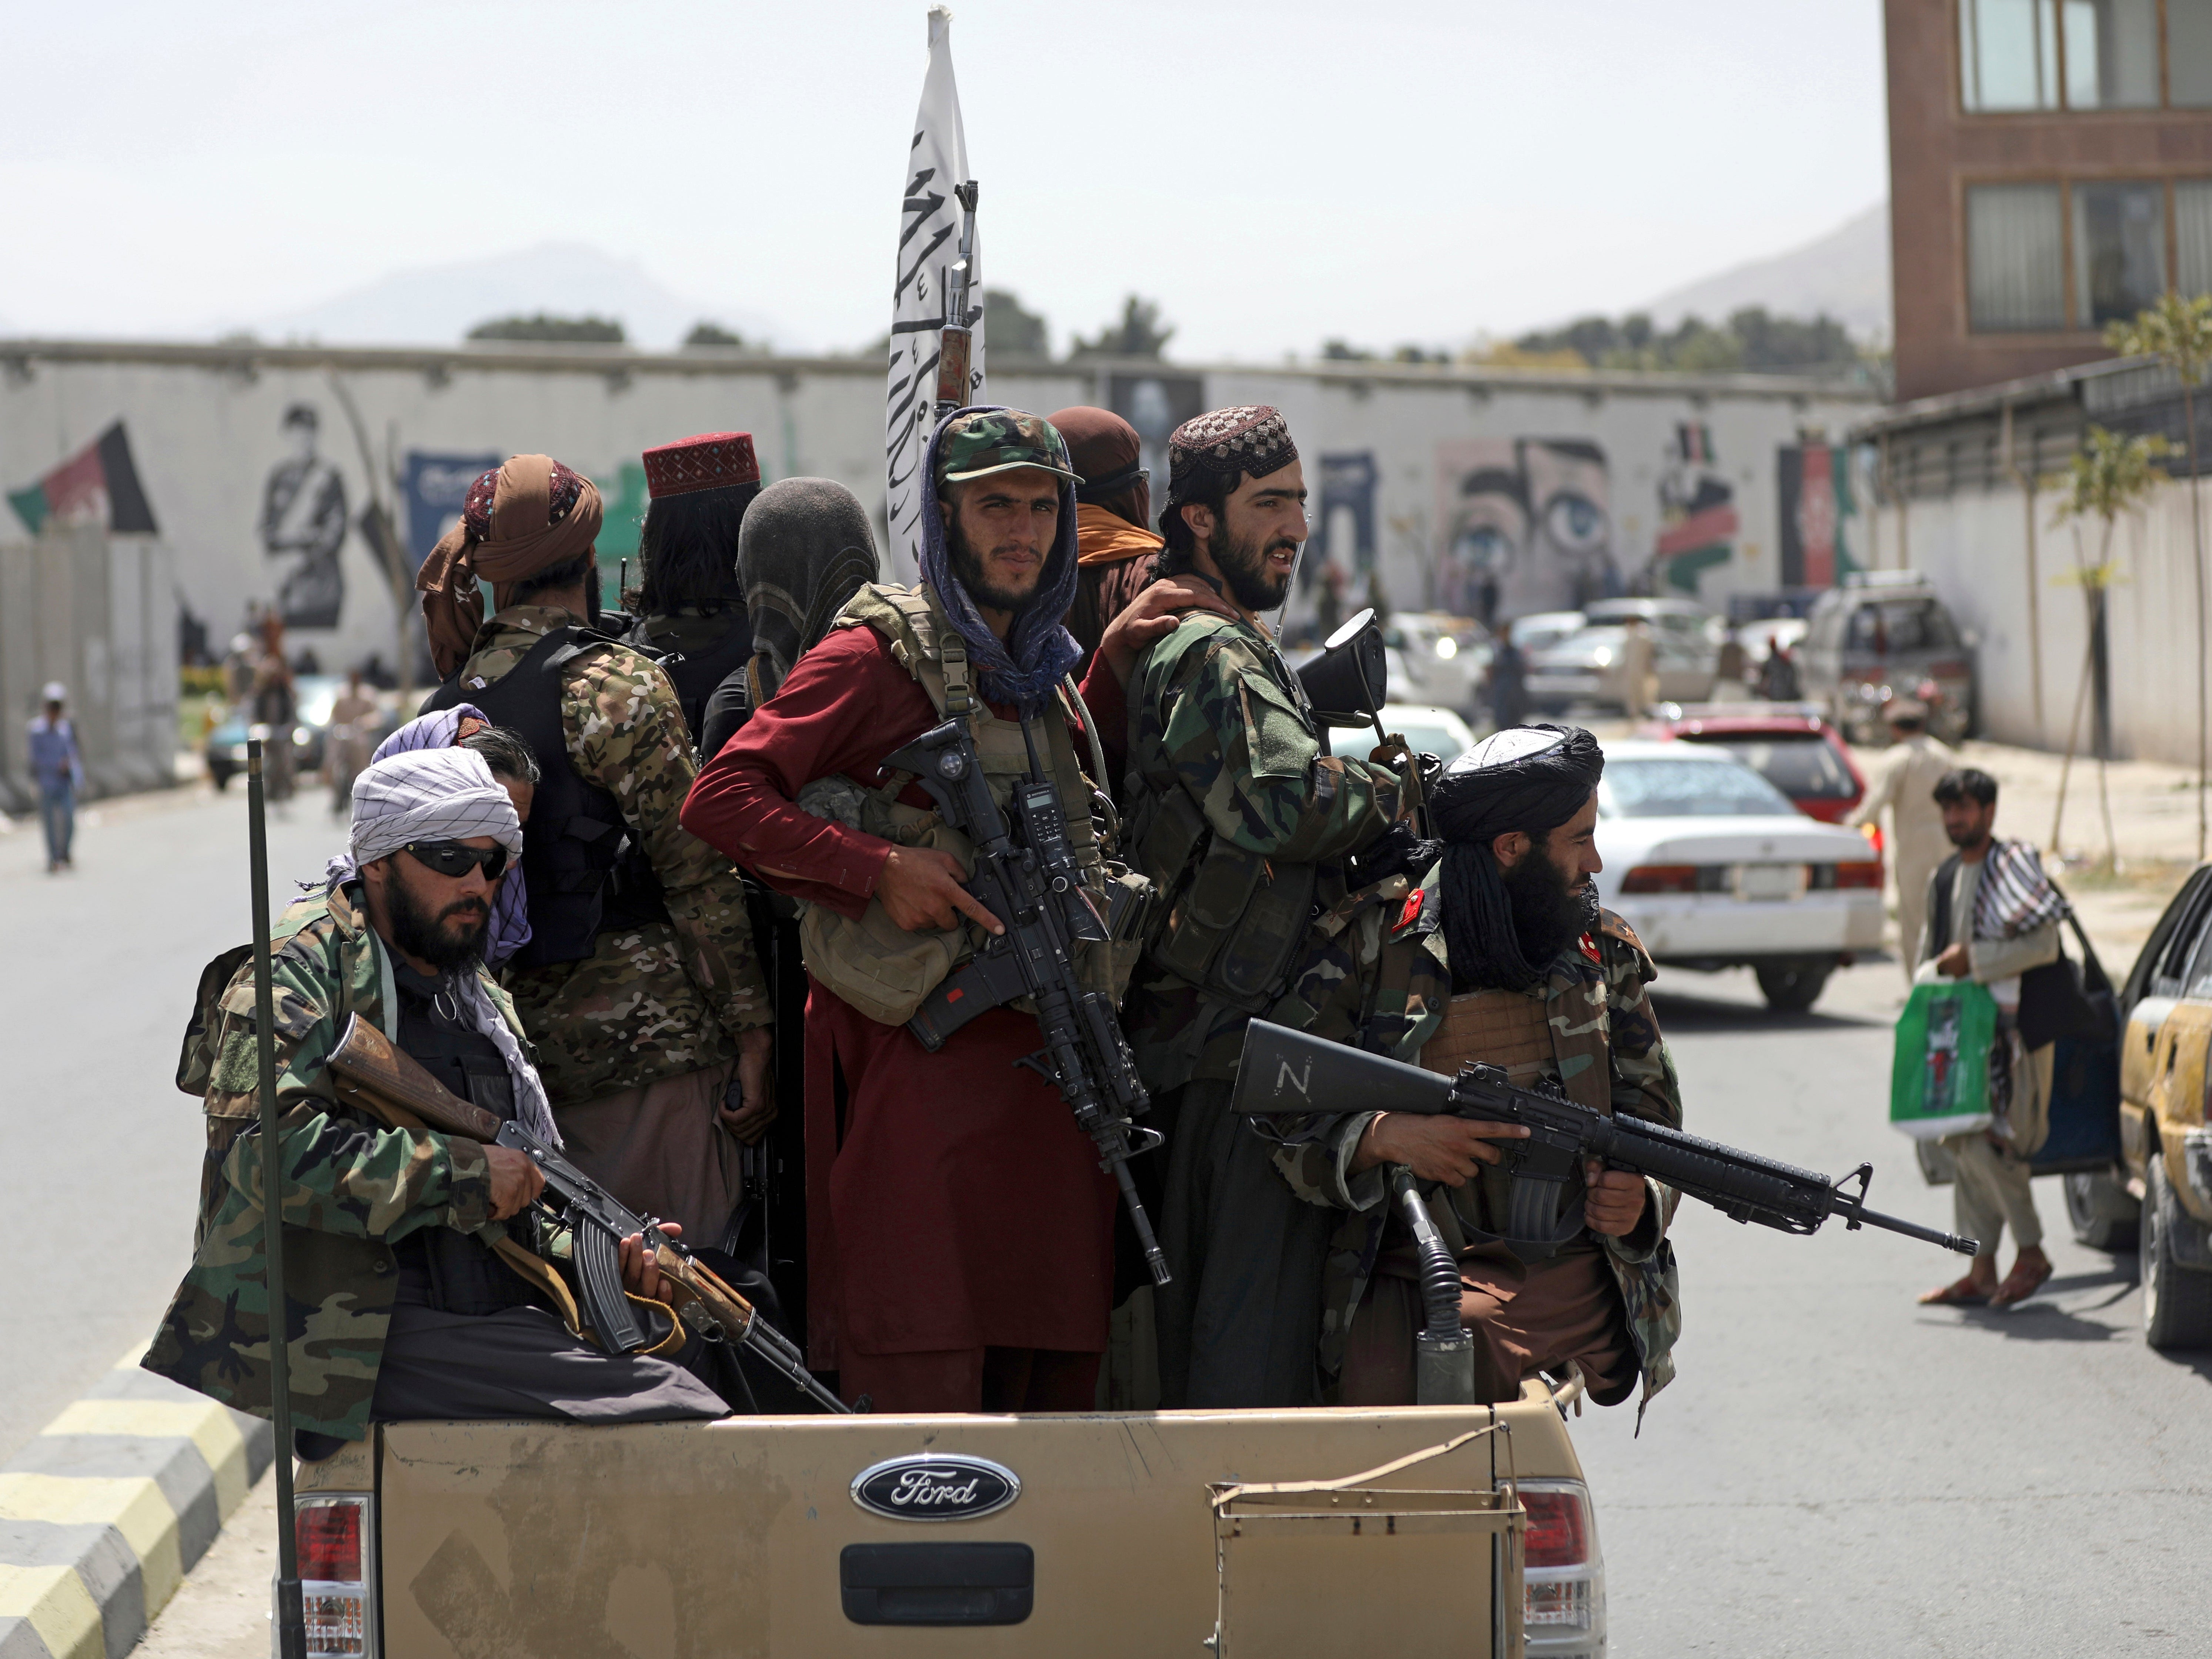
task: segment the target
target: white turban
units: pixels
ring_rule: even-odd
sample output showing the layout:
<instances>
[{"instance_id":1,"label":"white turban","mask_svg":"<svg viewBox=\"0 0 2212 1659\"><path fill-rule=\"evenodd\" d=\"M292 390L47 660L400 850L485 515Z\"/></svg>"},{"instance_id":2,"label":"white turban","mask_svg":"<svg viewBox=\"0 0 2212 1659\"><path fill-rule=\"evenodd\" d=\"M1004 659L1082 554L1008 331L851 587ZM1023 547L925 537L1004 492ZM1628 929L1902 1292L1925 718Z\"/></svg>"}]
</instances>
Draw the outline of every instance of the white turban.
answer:
<instances>
[{"instance_id":1,"label":"white turban","mask_svg":"<svg viewBox=\"0 0 2212 1659\"><path fill-rule=\"evenodd\" d=\"M512 801L482 757L471 750L444 748L401 752L372 764L356 777L352 789L351 856L356 869L416 842L495 837L515 858L522 853L524 835Z\"/></svg>"},{"instance_id":2,"label":"white turban","mask_svg":"<svg viewBox=\"0 0 2212 1659\"><path fill-rule=\"evenodd\" d=\"M511 799L481 756L472 750L448 747L404 751L377 761L356 776L352 791L353 817L349 859L333 860L327 878L333 888L365 866L417 842L494 837L516 859L523 851L523 832ZM447 981L475 1029L492 1041L507 1063L519 1119L533 1133L556 1147L562 1146L540 1079L471 969L449 973Z\"/></svg>"}]
</instances>

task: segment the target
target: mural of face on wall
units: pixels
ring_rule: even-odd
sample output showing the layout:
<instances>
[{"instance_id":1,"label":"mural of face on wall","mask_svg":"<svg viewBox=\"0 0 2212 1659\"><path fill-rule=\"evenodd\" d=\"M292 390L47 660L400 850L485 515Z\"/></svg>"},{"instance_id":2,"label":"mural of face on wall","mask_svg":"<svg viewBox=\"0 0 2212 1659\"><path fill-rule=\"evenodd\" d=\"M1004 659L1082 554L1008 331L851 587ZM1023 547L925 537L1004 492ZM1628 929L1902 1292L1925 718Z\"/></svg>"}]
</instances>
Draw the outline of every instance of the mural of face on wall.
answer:
<instances>
[{"instance_id":1,"label":"mural of face on wall","mask_svg":"<svg viewBox=\"0 0 2212 1659\"><path fill-rule=\"evenodd\" d=\"M1592 441L1569 439L1480 439L1439 445L1437 461L1443 544L1435 583L1436 604L1495 623L1535 612L1577 608L1619 590L1620 583L1613 549L1607 465L1603 450Z\"/></svg>"},{"instance_id":2,"label":"mural of face on wall","mask_svg":"<svg viewBox=\"0 0 2212 1659\"><path fill-rule=\"evenodd\" d=\"M297 403L286 410L281 427L289 454L269 472L264 483L258 532L267 557L291 562L282 575L275 609L288 629L330 629L337 627L343 606L344 586L339 556L348 529L347 496L342 476L318 452L319 417L313 406Z\"/></svg>"}]
</instances>

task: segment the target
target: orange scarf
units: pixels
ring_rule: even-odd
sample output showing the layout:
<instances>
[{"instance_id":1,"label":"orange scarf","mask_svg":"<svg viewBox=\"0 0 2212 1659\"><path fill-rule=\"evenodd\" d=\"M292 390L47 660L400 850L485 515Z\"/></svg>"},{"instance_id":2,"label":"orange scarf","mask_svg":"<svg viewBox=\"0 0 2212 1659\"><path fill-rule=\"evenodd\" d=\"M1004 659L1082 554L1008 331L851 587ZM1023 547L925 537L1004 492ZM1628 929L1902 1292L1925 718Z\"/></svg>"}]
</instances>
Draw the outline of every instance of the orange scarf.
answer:
<instances>
[{"instance_id":1,"label":"orange scarf","mask_svg":"<svg viewBox=\"0 0 2212 1659\"><path fill-rule=\"evenodd\" d=\"M1162 537L1127 521L1101 505L1085 502L1077 506L1079 565L1086 568L1121 562L1159 551L1165 546Z\"/></svg>"}]
</instances>

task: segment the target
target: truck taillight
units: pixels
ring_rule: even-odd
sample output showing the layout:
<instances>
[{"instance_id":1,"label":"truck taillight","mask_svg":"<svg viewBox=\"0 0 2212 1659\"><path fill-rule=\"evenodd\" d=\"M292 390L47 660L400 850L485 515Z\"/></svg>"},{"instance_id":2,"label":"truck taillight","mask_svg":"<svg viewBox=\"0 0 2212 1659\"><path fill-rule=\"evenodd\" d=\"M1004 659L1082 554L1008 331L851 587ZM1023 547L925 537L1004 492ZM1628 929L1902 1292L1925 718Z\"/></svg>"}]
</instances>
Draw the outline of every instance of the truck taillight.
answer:
<instances>
[{"instance_id":1,"label":"truck taillight","mask_svg":"<svg viewBox=\"0 0 2212 1659\"><path fill-rule=\"evenodd\" d=\"M374 1498L367 1494L301 1493L295 1499L295 1536L306 1634L305 1652L313 1659L372 1659L379 1653L375 1617Z\"/></svg>"},{"instance_id":2,"label":"truck taillight","mask_svg":"<svg viewBox=\"0 0 2212 1659\"><path fill-rule=\"evenodd\" d=\"M1621 891L1626 894L1695 893L1698 889L1699 866L1692 864L1639 866L1631 869L1623 878Z\"/></svg>"},{"instance_id":3,"label":"truck taillight","mask_svg":"<svg viewBox=\"0 0 2212 1659\"><path fill-rule=\"evenodd\" d=\"M1579 1480L1529 1480L1518 1483L1519 1498L1529 1518L1524 1542L1524 1621L1527 1654L1565 1658L1601 1655L1605 1650L1605 1609L1602 1566L1587 1487Z\"/></svg>"}]
</instances>

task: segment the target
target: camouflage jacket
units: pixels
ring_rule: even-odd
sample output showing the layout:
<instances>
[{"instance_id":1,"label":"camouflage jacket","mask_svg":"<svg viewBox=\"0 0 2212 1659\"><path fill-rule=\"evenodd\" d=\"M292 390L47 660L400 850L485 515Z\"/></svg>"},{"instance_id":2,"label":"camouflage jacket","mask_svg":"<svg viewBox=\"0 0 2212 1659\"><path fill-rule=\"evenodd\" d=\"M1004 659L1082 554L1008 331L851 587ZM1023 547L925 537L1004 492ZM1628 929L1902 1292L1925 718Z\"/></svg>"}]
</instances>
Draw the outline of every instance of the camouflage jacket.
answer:
<instances>
[{"instance_id":1,"label":"camouflage jacket","mask_svg":"<svg viewBox=\"0 0 2212 1659\"><path fill-rule=\"evenodd\" d=\"M1599 931L1557 958L1531 995L1544 1000L1556 1058L1542 1066L1542 1076L1563 1084L1595 1065L1609 1066L1612 1106L1679 1128L1683 1120L1679 1081L1646 994L1656 969L1626 921L1602 910ZM1275 1155L1278 1169L1301 1199L1349 1212L1334 1243L1325 1273L1322 1365L1325 1378L1340 1372L1346 1337L1380 1252L1389 1215L1382 1169L1348 1174L1351 1159L1373 1113L1360 1113L1298 1125ZM1639 1358L1644 1402L1672 1380L1680 1321L1676 1262L1666 1233L1680 1195L1663 1183L1647 1180L1650 1201L1638 1227L1626 1237L1599 1237L1622 1293L1629 1330ZM1457 1228L1442 1188L1424 1188L1449 1243ZM1430 947L1440 959L1447 956L1439 933Z\"/></svg>"},{"instance_id":2,"label":"camouflage jacket","mask_svg":"<svg viewBox=\"0 0 2212 1659\"><path fill-rule=\"evenodd\" d=\"M539 1236L534 1225L492 1221L488 1160L481 1145L433 1132L392 1130L336 1098L325 1063L353 1013L393 1034L397 1014L390 958L348 889L295 901L272 927L273 1007L279 1124L288 1182L284 1213L291 1405L297 1426L353 1440L364 1437L398 1277L392 1244L422 1229L442 1225L477 1233L489 1243L510 1235L542 1255L566 1254L566 1237ZM232 951L209 965L179 1070L179 1087L204 1097L208 1138L192 1263L142 1363L148 1369L244 1411L270 1413L268 1309L261 1233L261 1172L254 981L250 951ZM522 1036L512 1004L487 975L482 982L513 1030Z\"/></svg>"},{"instance_id":3,"label":"camouflage jacket","mask_svg":"<svg viewBox=\"0 0 2212 1659\"><path fill-rule=\"evenodd\" d=\"M542 1077L555 1110L660 1079L724 1065L734 1058L734 1034L770 1023L771 1012L739 876L729 860L681 828L678 816L697 770L684 715L664 672L623 646L607 646L577 658L565 682L562 714L570 763L581 777L611 792L663 885L671 921L603 931L589 959L507 971L507 985L528 1027L543 1042ZM515 666L545 634L578 620L560 609L518 605L487 621L459 674L463 685L495 683Z\"/></svg>"},{"instance_id":4,"label":"camouflage jacket","mask_svg":"<svg viewBox=\"0 0 2212 1659\"><path fill-rule=\"evenodd\" d=\"M1130 847L1138 843L1152 808L1139 798L1182 792L1199 806L1210 836L1267 859L1271 878L1294 865L1336 866L1382 834L1400 811L1400 781L1385 767L1327 755L1279 649L1251 624L1194 610L1141 657L1130 679L1130 752L1125 798L1133 803ZM1233 1078L1249 1013L1230 1006L1164 966L1149 950L1133 980L1123 1018L1146 1085L1156 1092L1198 1079ZM1292 954L1280 999L1267 1018L1313 1030L1311 1012L1360 977L1355 964L1378 949L1381 913L1356 927L1352 919L1380 894L1346 894L1340 879L1317 890L1315 921ZM1347 1039L1363 1025L1356 990L1332 1033Z\"/></svg>"}]
</instances>

